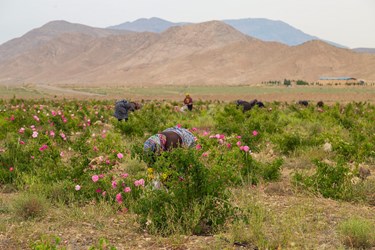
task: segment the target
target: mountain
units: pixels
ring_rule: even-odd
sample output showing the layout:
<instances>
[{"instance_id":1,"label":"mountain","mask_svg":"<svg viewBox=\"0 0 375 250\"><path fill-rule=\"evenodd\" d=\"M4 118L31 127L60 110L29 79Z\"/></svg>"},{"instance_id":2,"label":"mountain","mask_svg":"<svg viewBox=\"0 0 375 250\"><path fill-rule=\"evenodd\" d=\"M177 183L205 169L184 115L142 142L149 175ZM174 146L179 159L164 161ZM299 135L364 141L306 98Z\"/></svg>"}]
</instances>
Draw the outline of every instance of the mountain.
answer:
<instances>
[{"instance_id":1,"label":"mountain","mask_svg":"<svg viewBox=\"0 0 375 250\"><path fill-rule=\"evenodd\" d=\"M354 51L360 53L364 53L375 54L375 48L353 48L355 49L351 49Z\"/></svg>"},{"instance_id":2,"label":"mountain","mask_svg":"<svg viewBox=\"0 0 375 250\"><path fill-rule=\"evenodd\" d=\"M95 28L87 26L80 24L75 24L64 21L53 21L46 24L39 28L34 29L28 32L24 35L22 37L13 39L1 45L0 46L0 61L3 61L7 59L26 52L42 45L49 41L50 41L63 34L69 33L80 34L84 34L94 38L103 37L120 34L128 33L131 31L121 30L113 30L109 29Z\"/></svg>"},{"instance_id":3,"label":"mountain","mask_svg":"<svg viewBox=\"0 0 375 250\"><path fill-rule=\"evenodd\" d=\"M249 18L247 19L226 20L222 21L230 25L245 34L251 36L255 37L264 41L274 41L283 43L291 46L298 45L310 40L317 40L320 38L313 36L309 35L281 21L275 21L267 19L261 18Z\"/></svg>"},{"instance_id":4,"label":"mountain","mask_svg":"<svg viewBox=\"0 0 375 250\"><path fill-rule=\"evenodd\" d=\"M181 26L190 23L175 23L164 20L156 17L153 17L148 19L144 18L138 19L133 22L127 22L117 25L107 27L110 29L122 30L126 30L138 32L152 32L159 33L164 31L171 27L176 26Z\"/></svg>"},{"instance_id":5,"label":"mountain","mask_svg":"<svg viewBox=\"0 0 375 250\"><path fill-rule=\"evenodd\" d=\"M201 23L172 27L161 33L139 32L98 36L82 33L64 33L49 40L23 53L8 59L0 63L0 83L15 84L32 83L58 85L63 84L120 86L161 84L187 84L191 85L236 84L254 84L264 81L288 79L302 79L308 81L317 81L320 76L348 76L375 81L375 55L357 53L348 49L338 48L321 41L309 41L297 46L289 46L276 42L266 42L246 35L219 20Z\"/></svg>"},{"instance_id":6,"label":"mountain","mask_svg":"<svg viewBox=\"0 0 375 250\"><path fill-rule=\"evenodd\" d=\"M257 38L264 41L273 41L282 43L291 46L298 45L311 40L322 40L318 37L309 35L295 28L284 22L280 21L271 20L263 18L248 18L246 19L237 19L221 20L225 23L231 26L246 35ZM113 26L107 27L112 29L127 30L138 32L146 32L144 31L160 33L174 26L180 26L192 23L185 23L187 22L175 23L154 17L149 19L144 18L136 20L133 22L128 22ZM326 42L337 47L346 48L345 46L329 41L323 40Z\"/></svg>"}]
</instances>

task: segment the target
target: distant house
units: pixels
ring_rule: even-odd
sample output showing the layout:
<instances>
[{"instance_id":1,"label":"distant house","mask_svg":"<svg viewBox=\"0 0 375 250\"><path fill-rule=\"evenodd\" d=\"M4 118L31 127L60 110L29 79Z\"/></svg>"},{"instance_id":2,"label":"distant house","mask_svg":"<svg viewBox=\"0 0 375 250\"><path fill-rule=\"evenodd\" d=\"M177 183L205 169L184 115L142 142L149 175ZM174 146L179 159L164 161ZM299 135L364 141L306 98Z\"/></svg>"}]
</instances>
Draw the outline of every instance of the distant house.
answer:
<instances>
[{"instance_id":1,"label":"distant house","mask_svg":"<svg viewBox=\"0 0 375 250\"><path fill-rule=\"evenodd\" d=\"M319 78L319 83L325 85L363 85L366 83L362 80L358 80L357 78L345 76L335 77L323 76Z\"/></svg>"}]
</instances>

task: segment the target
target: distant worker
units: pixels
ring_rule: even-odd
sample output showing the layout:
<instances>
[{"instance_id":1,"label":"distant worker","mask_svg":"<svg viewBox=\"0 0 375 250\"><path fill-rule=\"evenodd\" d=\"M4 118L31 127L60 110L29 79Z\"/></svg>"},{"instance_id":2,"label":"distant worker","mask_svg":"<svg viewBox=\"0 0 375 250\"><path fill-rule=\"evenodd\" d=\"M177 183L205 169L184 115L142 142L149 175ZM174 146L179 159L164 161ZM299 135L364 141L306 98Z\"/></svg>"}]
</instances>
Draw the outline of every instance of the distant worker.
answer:
<instances>
[{"instance_id":1,"label":"distant worker","mask_svg":"<svg viewBox=\"0 0 375 250\"><path fill-rule=\"evenodd\" d=\"M128 102L127 100L123 99L124 100L117 101L115 105L115 109L114 116L119 120L117 121L121 121L123 120L128 121L128 115L129 111L133 111L137 110L141 108L141 106L139 103L133 102Z\"/></svg>"},{"instance_id":2,"label":"distant worker","mask_svg":"<svg viewBox=\"0 0 375 250\"><path fill-rule=\"evenodd\" d=\"M193 107L193 101L189 94L190 93L186 93L185 100L184 98L184 103L187 107L189 111L192 111Z\"/></svg>"}]
</instances>

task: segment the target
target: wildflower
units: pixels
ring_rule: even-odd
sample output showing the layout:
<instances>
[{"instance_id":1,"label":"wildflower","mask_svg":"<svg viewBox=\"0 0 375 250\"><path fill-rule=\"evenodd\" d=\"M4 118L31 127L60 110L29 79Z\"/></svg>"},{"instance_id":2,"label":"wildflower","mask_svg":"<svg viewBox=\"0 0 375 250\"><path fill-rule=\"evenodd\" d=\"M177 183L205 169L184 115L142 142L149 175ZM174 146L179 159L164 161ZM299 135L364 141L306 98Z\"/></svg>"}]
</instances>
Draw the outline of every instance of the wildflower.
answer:
<instances>
[{"instance_id":1,"label":"wildflower","mask_svg":"<svg viewBox=\"0 0 375 250\"><path fill-rule=\"evenodd\" d=\"M197 131L197 128L193 127L192 130L193 132Z\"/></svg>"},{"instance_id":2,"label":"wildflower","mask_svg":"<svg viewBox=\"0 0 375 250\"><path fill-rule=\"evenodd\" d=\"M40 122L40 118L39 120L38 116L34 115L33 118L35 121Z\"/></svg>"},{"instance_id":3,"label":"wildflower","mask_svg":"<svg viewBox=\"0 0 375 250\"><path fill-rule=\"evenodd\" d=\"M109 165L110 164L110 160L108 159L106 159L106 164Z\"/></svg>"},{"instance_id":4,"label":"wildflower","mask_svg":"<svg viewBox=\"0 0 375 250\"><path fill-rule=\"evenodd\" d=\"M215 137L218 139L220 139L220 134L216 134Z\"/></svg>"},{"instance_id":5,"label":"wildflower","mask_svg":"<svg viewBox=\"0 0 375 250\"><path fill-rule=\"evenodd\" d=\"M139 186L144 186L145 182L144 179L139 179L141 180L136 180L134 183L134 185L138 187Z\"/></svg>"},{"instance_id":6,"label":"wildflower","mask_svg":"<svg viewBox=\"0 0 375 250\"><path fill-rule=\"evenodd\" d=\"M20 139L19 144L24 145L25 143L25 142L21 140Z\"/></svg>"},{"instance_id":7,"label":"wildflower","mask_svg":"<svg viewBox=\"0 0 375 250\"><path fill-rule=\"evenodd\" d=\"M225 139L225 135L223 134L218 135L220 136L220 139Z\"/></svg>"},{"instance_id":8,"label":"wildflower","mask_svg":"<svg viewBox=\"0 0 375 250\"><path fill-rule=\"evenodd\" d=\"M229 143L227 143L226 146L229 150L231 148L231 144Z\"/></svg>"},{"instance_id":9,"label":"wildflower","mask_svg":"<svg viewBox=\"0 0 375 250\"><path fill-rule=\"evenodd\" d=\"M49 133L49 134L51 137L55 137L55 132L51 130Z\"/></svg>"},{"instance_id":10,"label":"wildflower","mask_svg":"<svg viewBox=\"0 0 375 250\"><path fill-rule=\"evenodd\" d=\"M75 188L76 191L78 191L82 188L81 187L80 185L76 185Z\"/></svg>"},{"instance_id":11,"label":"wildflower","mask_svg":"<svg viewBox=\"0 0 375 250\"><path fill-rule=\"evenodd\" d=\"M258 134L259 133L255 130L252 132L253 136L257 136Z\"/></svg>"},{"instance_id":12,"label":"wildflower","mask_svg":"<svg viewBox=\"0 0 375 250\"><path fill-rule=\"evenodd\" d=\"M244 150L244 146L240 146L240 149L241 151Z\"/></svg>"},{"instance_id":13,"label":"wildflower","mask_svg":"<svg viewBox=\"0 0 375 250\"><path fill-rule=\"evenodd\" d=\"M125 193L131 192L131 188L129 187L125 187L124 190Z\"/></svg>"},{"instance_id":14,"label":"wildflower","mask_svg":"<svg viewBox=\"0 0 375 250\"><path fill-rule=\"evenodd\" d=\"M202 155L203 157L207 157L209 153L208 152L204 152Z\"/></svg>"},{"instance_id":15,"label":"wildflower","mask_svg":"<svg viewBox=\"0 0 375 250\"><path fill-rule=\"evenodd\" d=\"M92 177L92 181L95 182L97 182L99 180L99 176L97 175L93 175Z\"/></svg>"},{"instance_id":16,"label":"wildflower","mask_svg":"<svg viewBox=\"0 0 375 250\"><path fill-rule=\"evenodd\" d=\"M60 135L63 140L66 140L66 135L62 132L61 131Z\"/></svg>"},{"instance_id":17,"label":"wildflower","mask_svg":"<svg viewBox=\"0 0 375 250\"><path fill-rule=\"evenodd\" d=\"M51 114L54 116L56 116L57 113L55 111L51 111Z\"/></svg>"},{"instance_id":18,"label":"wildflower","mask_svg":"<svg viewBox=\"0 0 375 250\"><path fill-rule=\"evenodd\" d=\"M12 121L16 120L15 119L14 115L11 115L10 120Z\"/></svg>"},{"instance_id":19,"label":"wildflower","mask_svg":"<svg viewBox=\"0 0 375 250\"><path fill-rule=\"evenodd\" d=\"M25 132L25 127L24 129L23 127L19 129L19 133L22 134Z\"/></svg>"},{"instance_id":20,"label":"wildflower","mask_svg":"<svg viewBox=\"0 0 375 250\"><path fill-rule=\"evenodd\" d=\"M125 174L121 174L122 179L123 178L127 178L128 177L128 173L123 173Z\"/></svg>"},{"instance_id":21,"label":"wildflower","mask_svg":"<svg viewBox=\"0 0 375 250\"><path fill-rule=\"evenodd\" d=\"M103 191L102 194L102 196L106 196L106 191Z\"/></svg>"},{"instance_id":22,"label":"wildflower","mask_svg":"<svg viewBox=\"0 0 375 250\"><path fill-rule=\"evenodd\" d=\"M246 145L243 147L243 149L246 153L247 152L251 149Z\"/></svg>"},{"instance_id":23,"label":"wildflower","mask_svg":"<svg viewBox=\"0 0 375 250\"><path fill-rule=\"evenodd\" d=\"M14 169L15 168L11 167L9 169L10 172L14 171Z\"/></svg>"},{"instance_id":24,"label":"wildflower","mask_svg":"<svg viewBox=\"0 0 375 250\"><path fill-rule=\"evenodd\" d=\"M102 191L99 187L98 190L97 188L95 192L98 193L102 193Z\"/></svg>"},{"instance_id":25,"label":"wildflower","mask_svg":"<svg viewBox=\"0 0 375 250\"><path fill-rule=\"evenodd\" d=\"M93 150L97 152L99 150L98 147L94 146L93 149Z\"/></svg>"},{"instance_id":26,"label":"wildflower","mask_svg":"<svg viewBox=\"0 0 375 250\"><path fill-rule=\"evenodd\" d=\"M197 144L196 147L197 150L199 150L203 147L199 144Z\"/></svg>"},{"instance_id":27,"label":"wildflower","mask_svg":"<svg viewBox=\"0 0 375 250\"><path fill-rule=\"evenodd\" d=\"M64 152L62 150L60 153L60 157L63 157L64 156Z\"/></svg>"},{"instance_id":28,"label":"wildflower","mask_svg":"<svg viewBox=\"0 0 375 250\"><path fill-rule=\"evenodd\" d=\"M118 153L117 156L120 160L121 159L123 158L123 154L122 153Z\"/></svg>"},{"instance_id":29,"label":"wildflower","mask_svg":"<svg viewBox=\"0 0 375 250\"><path fill-rule=\"evenodd\" d=\"M238 146L241 146L241 141L239 141L235 144Z\"/></svg>"},{"instance_id":30,"label":"wildflower","mask_svg":"<svg viewBox=\"0 0 375 250\"><path fill-rule=\"evenodd\" d=\"M117 182L116 181L112 181L112 188L114 188L114 190L117 186Z\"/></svg>"},{"instance_id":31,"label":"wildflower","mask_svg":"<svg viewBox=\"0 0 375 250\"><path fill-rule=\"evenodd\" d=\"M121 193L119 193L116 195L116 199L119 204L123 203L122 202L122 197Z\"/></svg>"},{"instance_id":32,"label":"wildflower","mask_svg":"<svg viewBox=\"0 0 375 250\"><path fill-rule=\"evenodd\" d=\"M237 137L237 139L241 139L242 138L239 134Z\"/></svg>"},{"instance_id":33,"label":"wildflower","mask_svg":"<svg viewBox=\"0 0 375 250\"><path fill-rule=\"evenodd\" d=\"M49 147L45 144L44 144L38 149L41 151L43 151L47 149Z\"/></svg>"},{"instance_id":34,"label":"wildflower","mask_svg":"<svg viewBox=\"0 0 375 250\"><path fill-rule=\"evenodd\" d=\"M37 138L38 136L38 132L36 131L34 131L32 135L33 138Z\"/></svg>"},{"instance_id":35,"label":"wildflower","mask_svg":"<svg viewBox=\"0 0 375 250\"><path fill-rule=\"evenodd\" d=\"M35 157L33 156L31 156L31 159L35 159Z\"/></svg>"},{"instance_id":36,"label":"wildflower","mask_svg":"<svg viewBox=\"0 0 375 250\"><path fill-rule=\"evenodd\" d=\"M209 132L205 131L203 133L204 137L205 136L209 135Z\"/></svg>"},{"instance_id":37,"label":"wildflower","mask_svg":"<svg viewBox=\"0 0 375 250\"><path fill-rule=\"evenodd\" d=\"M181 128L181 124L179 124L175 125L179 128Z\"/></svg>"}]
</instances>

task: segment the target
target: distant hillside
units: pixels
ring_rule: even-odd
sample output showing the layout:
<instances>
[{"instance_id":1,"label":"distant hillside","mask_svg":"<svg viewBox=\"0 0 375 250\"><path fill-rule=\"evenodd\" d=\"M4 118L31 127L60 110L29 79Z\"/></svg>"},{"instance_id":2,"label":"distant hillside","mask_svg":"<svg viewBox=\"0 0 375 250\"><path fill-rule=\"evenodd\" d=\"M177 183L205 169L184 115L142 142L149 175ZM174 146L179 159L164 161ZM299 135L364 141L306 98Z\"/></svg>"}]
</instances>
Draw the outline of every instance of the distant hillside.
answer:
<instances>
[{"instance_id":1,"label":"distant hillside","mask_svg":"<svg viewBox=\"0 0 375 250\"><path fill-rule=\"evenodd\" d=\"M129 31L121 30L115 30L91 27L86 25L70 23L65 21L52 21L39 28L34 29L28 32L24 35L22 37L13 39L1 45L0 46L0 62L12 57L16 56L38 47L49 41L50 41L63 34L67 33L84 34L91 37L105 37L105 36L129 33Z\"/></svg>"},{"instance_id":2,"label":"distant hillside","mask_svg":"<svg viewBox=\"0 0 375 250\"><path fill-rule=\"evenodd\" d=\"M176 26L181 26L189 23L175 23L171 22L155 17L147 19L145 18L138 19L132 22L126 22L118 25L107 27L110 29L122 30L126 30L138 32L151 32L160 33L166 30L171 27Z\"/></svg>"},{"instance_id":3,"label":"distant hillside","mask_svg":"<svg viewBox=\"0 0 375 250\"><path fill-rule=\"evenodd\" d=\"M31 83L57 85L61 84L121 86L170 84L208 85L217 84L233 85L242 84L255 84L263 81L289 79L302 79L308 81L316 81L322 76L350 76L355 78L375 81L375 55L354 52L348 49L337 48L321 41L309 41L297 46L288 46L284 44L275 42L266 42L246 35L219 20L202 23L172 27L162 33L138 32L108 35L92 35L78 32L64 33L31 48L27 37L20 38L19 42L30 48L26 51L0 63L0 84L16 84Z\"/></svg>"},{"instance_id":4,"label":"distant hillside","mask_svg":"<svg viewBox=\"0 0 375 250\"><path fill-rule=\"evenodd\" d=\"M375 48L353 48L355 49L351 49L354 51L360 53L364 53L375 54Z\"/></svg>"}]
</instances>

